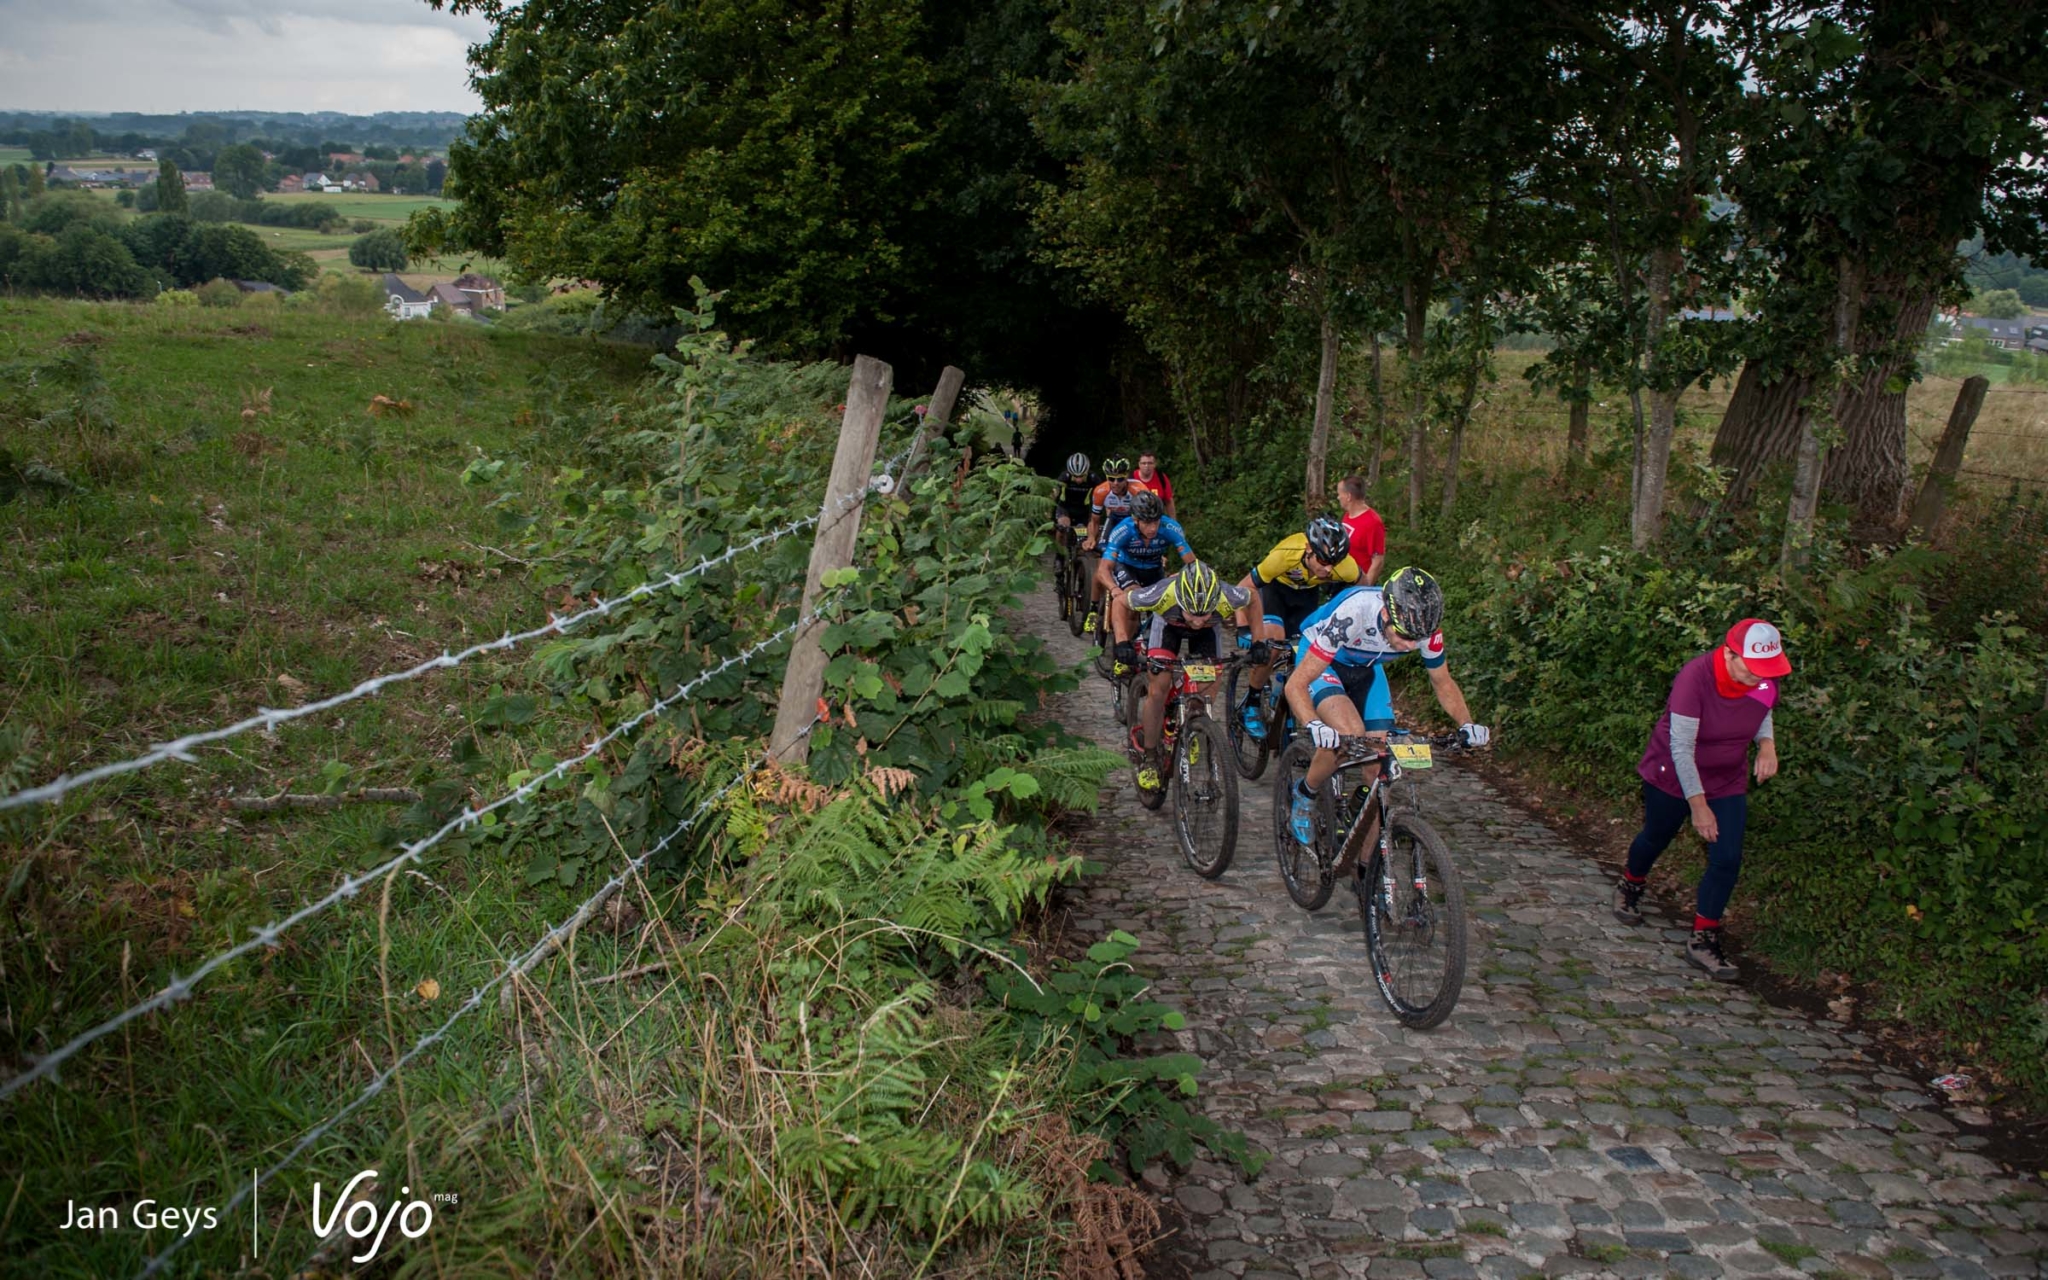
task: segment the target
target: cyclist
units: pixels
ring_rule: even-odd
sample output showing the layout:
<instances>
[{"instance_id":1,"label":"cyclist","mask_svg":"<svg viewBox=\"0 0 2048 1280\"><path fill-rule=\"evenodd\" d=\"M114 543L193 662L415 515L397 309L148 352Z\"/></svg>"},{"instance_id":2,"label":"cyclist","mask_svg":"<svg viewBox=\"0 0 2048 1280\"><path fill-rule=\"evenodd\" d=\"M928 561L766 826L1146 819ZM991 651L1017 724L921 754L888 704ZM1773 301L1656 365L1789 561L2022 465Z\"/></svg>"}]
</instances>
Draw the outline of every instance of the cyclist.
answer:
<instances>
[{"instance_id":1,"label":"cyclist","mask_svg":"<svg viewBox=\"0 0 2048 1280\"><path fill-rule=\"evenodd\" d=\"M1095 482L1090 461L1086 454L1077 452L1069 457L1054 500L1054 514L1057 541L1068 554L1076 554L1076 530L1085 526L1089 519Z\"/></svg>"},{"instance_id":2,"label":"cyclist","mask_svg":"<svg viewBox=\"0 0 2048 1280\"><path fill-rule=\"evenodd\" d=\"M1103 467L1104 479L1094 487L1090 500L1090 517L1082 550L1094 553L1105 545L1107 538L1129 514L1131 500L1135 493L1144 490L1145 486L1132 480L1129 459L1120 456L1107 459ZM1084 634L1093 634L1097 625L1103 584L1099 574L1091 583L1090 611L1084 626Z\"/></svg>"},{"instance_id":3,"label":"cyclist","mask_svg":"<svg viewBox=\"0 0 2048 1280\"><path fill-rule=\"evenodd\" d=\"M1419 652L1440 706L1459 726L1459 735L1466 746L1485 746L1491 737L1487 727L1473 722L1466 700L1447 667L1440 625L1444 607L1442 589L1430 574L1414 567L1395 569L1384 586L1354 586L1343 591L1304 620L1296 667L1286 686L1287 701L1298 721L1305 724L1316 752L1306 776L1295 785L1291 815L1293 837L1305 845L1313 840L1314 794L1336 770L1341 735L1367 735L1383 740L1396 723L1382 665L1411 652ZM1370 766L1363 781L1370 786L1378 770Z\"/></svg>"},{"instance_id":4,"label":"cyclist","mask_svg":"<svg viewBox=\"0 0 2048 1280\"><path fill-rule=\"evenodd\" d=\"M1226 607L1240 609L1248 604L1252 596L1242 588L1225 585L1214 568L1191 558L1181 570L1128 593L1129 610L1148 615L1145 642L1147 657L1168 661L1184 655L1190 659L1214 659L1220 654L1221 616ZM1166 702L1174 680L1169 672L1161 669L1150 674L1141 726L1131 726L1132 738L1145 751L1137 776L1139 786L1152 791L1161 785L1158 756Z\"/></svg>"},{"instance_id":5,"label":"cyclist","mask_svg":"<svg viewBox=\"0 0 2048 1280\"><path fill-rule=\"evenodd\" d=\"M1256 692L1265 690L1271 678L1271 665L1263 659L1274 648L1300 633L1304 621L1322 604L1332 590L1360 582L1361 569L1350 553L1346 528L1332 517L1320 516L1309 521L1305 530L1281 540L1240 583L1260 612L1255 618L1251 607L1240 610L1237 618L1239 647L1251 648L1255 664L1250 675L1250 686ZM1266 725L1259 711L1262 699L1256 696L1247 700L1242 713L1244 730L1255 739L1263 739Z\"/></svg>"},{"instance_id":6,"label":"cyclist","mask_svg":"<svg viewBox=\"0 0 2048 1280\"><path fill-rule=\"evenodd\" d=\"M1110 616L1114 637L1115 676L1129 675L1136 662L1131 641L1134 624L1127 597L1132 589L1157 583L1166 576L1164 560L1168 547L1178 551L1184 564L1197 560L1178 521L1165 516L1159 496L1146 489L1132 497L1130 518L1117 526L1109 538L1097 568L1097 581L1110 595Z\"/></svg>"}]
</instances>

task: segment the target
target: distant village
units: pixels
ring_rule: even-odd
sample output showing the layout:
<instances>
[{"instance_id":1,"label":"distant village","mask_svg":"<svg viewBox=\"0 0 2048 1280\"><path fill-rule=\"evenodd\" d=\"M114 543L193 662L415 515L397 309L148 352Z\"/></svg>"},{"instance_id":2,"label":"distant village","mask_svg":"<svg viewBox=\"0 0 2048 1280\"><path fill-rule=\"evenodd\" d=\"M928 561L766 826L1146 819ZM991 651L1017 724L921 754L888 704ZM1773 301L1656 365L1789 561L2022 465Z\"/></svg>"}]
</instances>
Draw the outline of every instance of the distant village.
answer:
<instances>
[{"instance_id":1,"label":"distant village","mask_svg":"<svg viewBox=\"0 0 2048 1280\"><path fill-rule=\"evenodd\" d=\"M328 169L284 174L273 189L282 195L309 192L333 194L352 193L379 193L385 190L377 174L363 166L368 158L358 153L338 152L328 155ZM141 188L154 182L158 173L154 168L122 166L92 168L53 163L45 175L47 183L89 189ZM215 190L211 174L203 171L184 171L182 177L187 192ZM399 165L424 165L439 157L427 155L402 154L394 162ZM134 160L154 164L158 158L155 149L142 149L134 153ZM275 158L271 152L262 152L267 161Z\"/></svg>"}]
</instances>

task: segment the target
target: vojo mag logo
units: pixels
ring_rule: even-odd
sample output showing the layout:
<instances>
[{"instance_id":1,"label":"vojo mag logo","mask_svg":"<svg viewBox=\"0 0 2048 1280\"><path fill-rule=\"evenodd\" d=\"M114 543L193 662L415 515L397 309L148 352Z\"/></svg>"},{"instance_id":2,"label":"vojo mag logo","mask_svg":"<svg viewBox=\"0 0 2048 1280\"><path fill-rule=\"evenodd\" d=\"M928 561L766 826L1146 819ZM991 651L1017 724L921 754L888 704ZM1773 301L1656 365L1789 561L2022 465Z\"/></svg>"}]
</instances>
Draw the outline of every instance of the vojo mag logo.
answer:
<instances>
[{"instance_id":1,"label":"vojo mag logo","mask_svg":"<svg viewBox=\"0 0 2048 1280\"><path fill-rule=\"evenodd\" d=\"M353 1176L323 1213L324 1184L316 1180L312 1194L312 1223L315 1236L324 1241L333 1238L338 1231L357 1242L368 1241L365 1251L351 1256L351 1261L360 1264L372 1261L383 1247L394 1225L403 1238L418 1240L432 1227L434 1207L425 1199L405 1199L411 1195L410 1187L400 1186L399 1196L381 1209L367 1194L358 1199L358 1190L366 1181L375 1186L378 1170L366 1169ZM445 1193L431 1198L444 1204L456 1204L455 1194Z\"/></svg>"}]
</instances>

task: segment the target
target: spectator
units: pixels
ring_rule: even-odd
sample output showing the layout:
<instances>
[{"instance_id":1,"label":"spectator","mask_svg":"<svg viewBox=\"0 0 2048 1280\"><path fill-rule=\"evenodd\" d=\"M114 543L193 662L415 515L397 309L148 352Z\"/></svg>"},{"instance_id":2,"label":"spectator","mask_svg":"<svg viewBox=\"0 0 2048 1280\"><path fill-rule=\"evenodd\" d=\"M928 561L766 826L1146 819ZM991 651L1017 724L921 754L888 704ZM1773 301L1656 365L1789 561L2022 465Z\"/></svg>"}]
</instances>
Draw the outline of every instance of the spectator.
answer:
<instances>
[{"instance_id":1,"label":"spectator","mask_svg":"<svg viewBox=\"0 0 2048 1280\"><path fill-rule=\"evenodd\" d=\"M1386 540L1384 521L1366 500L1367 488L1365 478L1355 474L1340 480L1339 491L1340 506L1344 514L1342 521L1350 537L1350 555L1359 567L1363 585L1378 584L1385 560Z\"/></svg>"},{"instance_id":2,"label":"spectator","mask_svg":"<svg viewBox=\"0 0 2048 1280\"><path fill-rule=\"evenodd\" d=\"M1136 469L1133 475L1133 483L1149 489L1160 496L1168 517L1177 519L1177 511L1171 481L1165 473L1159 470L1156 453L1148 450L1139 455Z\"/></svg>"},{"instance_id":3,"label":"spectator","mask_svg":"<svg viewBox=\"0 0 2048 1280\"><path fill-rule=\"evenodd\" d=\"M1722 918L1739 873L1746 820L1750 744L1758 744L1753 776L1760 784L1778 773L1772 710L1778 698L1778 680L1791 671L1779 630L1769 623L1752 617L1734 625L1722 645L1685 663L1674 681L1665 712L1655 725L1637 771L1642 779L1644 823L1630 847L1626 869L1615 890L1613 913L1626 924L1643 923L1640 902L1648 872L1688 818L1707 845L1708 865L1698 885L1693 933L1685 953L1688 960L1719 981L1733 980L1739 973L1722 952Z\"/></svg>"}]
</instances>

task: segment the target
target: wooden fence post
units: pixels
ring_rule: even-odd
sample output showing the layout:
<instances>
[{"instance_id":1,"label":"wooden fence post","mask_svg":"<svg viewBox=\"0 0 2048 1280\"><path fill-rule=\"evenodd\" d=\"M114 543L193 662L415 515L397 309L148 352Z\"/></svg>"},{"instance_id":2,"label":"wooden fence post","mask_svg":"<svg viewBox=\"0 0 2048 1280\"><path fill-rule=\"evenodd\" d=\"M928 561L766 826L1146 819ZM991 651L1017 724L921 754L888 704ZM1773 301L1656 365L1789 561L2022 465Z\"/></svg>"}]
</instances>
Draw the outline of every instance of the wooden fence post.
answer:
<instances>
[{"instance_id":1,"label":"wooden fence post","mask_svg":"<svg viewBox=\"0 0 2048 1280\"><path fill-rule=\"evenodd\" d=\"M855 360L840 432L802 598L800 617L810 614L822 592L824 574L851 565L860 523L860 497L867 489L894 375L890 364L861 355ZM809 740L805 733L816 717L816 703L822 691L826 661L819 635L823 622L814 621L797 631L786 669L770 744L770 755L779 760L807 761Z\"/></svg>"},{"instance_id":2,"label":"wooden fence post","mask_svg":"<svg viewBox=\"0 0 2048 1280\"><path fill-rule=\"evenodd\" d=\"M1937 448L1931 467L1917 495L1908 520L1908 529L1919 529L1924 537L1933 539L1944 514L1946 501L1960 466L1969 434L1985 400L1989 380L1979 374L1964 380Z\"/></svg>"},{"instance_id":3,"label":"wooden fence post","mask_svg":"<svg viewBox=\"0 0 2048 1280\"><path fill-rule=\"evenodd\" d=\"M914 450L902 471L902 480L906 483L917 475L924 462L925 442L934 433L943 434L947 428L960 391L964 383L964 371L949 365L944 368L939 381L928 404L925 419Z\"/></svg>"}]
</instances>

